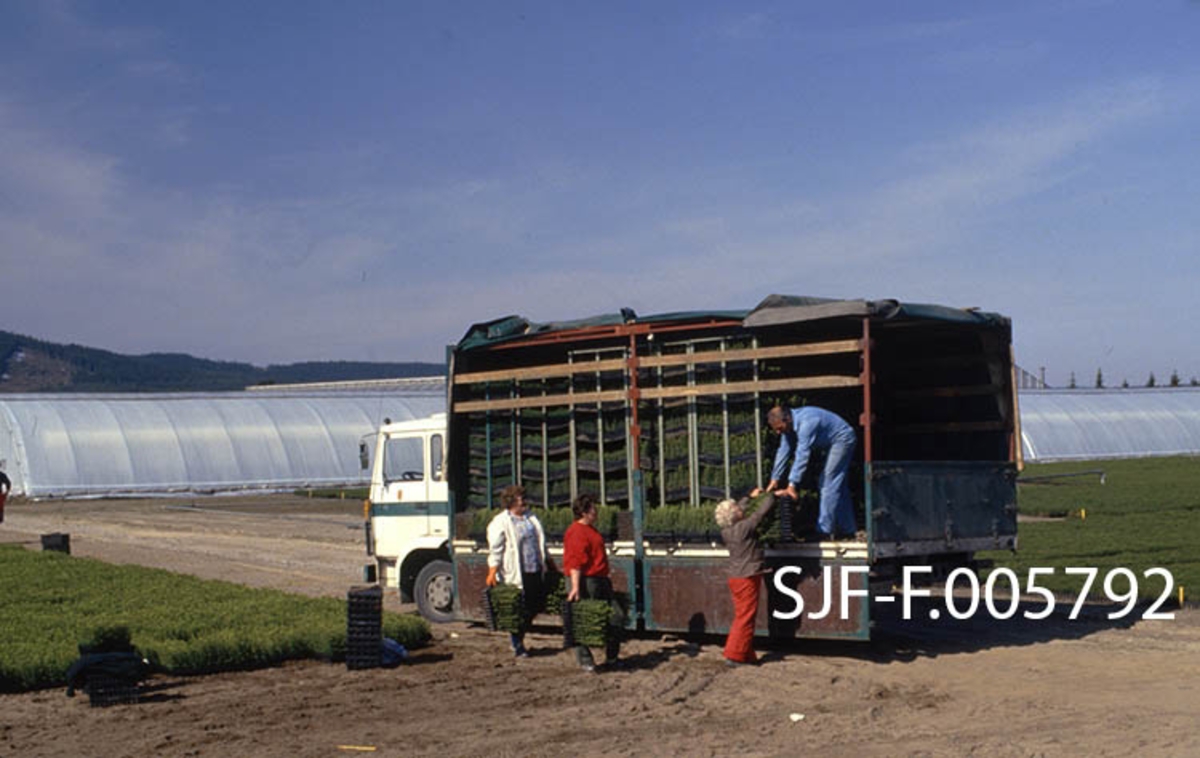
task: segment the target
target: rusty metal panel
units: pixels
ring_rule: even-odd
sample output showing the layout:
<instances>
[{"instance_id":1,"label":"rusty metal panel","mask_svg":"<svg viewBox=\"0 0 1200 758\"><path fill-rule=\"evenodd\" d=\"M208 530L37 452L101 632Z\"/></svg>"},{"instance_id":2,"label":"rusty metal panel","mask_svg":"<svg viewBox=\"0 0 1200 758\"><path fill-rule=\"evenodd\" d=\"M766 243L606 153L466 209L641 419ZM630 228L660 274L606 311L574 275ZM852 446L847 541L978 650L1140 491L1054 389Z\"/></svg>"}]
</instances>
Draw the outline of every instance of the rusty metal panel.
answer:
<instances>
[{"instance_id":1,"label":"rusty metal panel","mask_svg":"<svg viewBox=\"0 0 1200 758\"><path fill-rule=\"evenodd\" d=\"M616 600L621 605L625 612L626 628L635 628L637 623L637 615L635 609L636 585L634 568L636 563L632 557L622 558L610 556L609 557L610 575Z\"/></svg>"},{"instance_id":2,"label":"rusty metal panel","mask_svg":"<svg viewBox=\"0 0 1200 758\"><path fill-rule=\"evenodd\" d=\"M646 573L645 623L647 628L668 631L685 631L698 634L727 632L733 617L733 609L726 581L726 559L704 558L646 557L643 566Z\"/></svg>"},{"instance_id":3,"label":"rusty metal panel","mask_svg":"<svg viewBox=\"0 0 1200 758\"><path fill-rule=\"evenodd\" d=\"M485 551L478 554L455 554L453 563L455 571L455 602L457 606L456 618L460 620L487 621L483 605L482 594L486 586L487 566L487 555Z\"/></svg>"},{"instance_id":4,"label":"rusty metal panel","mask_svg":"<svg viewBox=\"0 0 1200 758\"><path fill-rule=\"evenodd\" d=\"M842 566L866 567L864 561L819 560L792 561L773 563L774 567L797 566L803 571L798 575L789 577L785 584L804 599L804 613L792 622L772 618L772 611L789 612L795 608L795 600L775 589L771 574L765 575L756 624L756 634L778 639L801 637L866 639L869 635L869 600L853 596L845 602L847 619L841 618ZM677 631L698 634L726 634L733 619L733 605L727 583L726 560L722 558L653 557L645 559L646 583L646 628L664 631ZM826 602L825 568L829 571L830 611L821 618L810 618L809 613L819 615ZM851 588L864 591L868 584L866 574L851 574Z\"/></svg>"},{"instance_id":5,"label":"rusty metal panel","mask_svg":"<svg viewBox=\"0 0 1200 758\"><path fill-rule=\"evenodd\" d=\"M797 609L795 599L776 589L774 573L767 576L767 602L761 603L757 626L773 639L785 639L801 637L868 639L870 623L869 597L843 597L843 568L866 569L866 561L836 560L771 562L775 572L780 572L789 565L801 569L801 574L780 573L780 582L803 598L803 612L794 621L772 618L771 611L787 614ZM869 586L867 573L848 572L846 590L867 591Z\"/></svg>"}]
</instances>

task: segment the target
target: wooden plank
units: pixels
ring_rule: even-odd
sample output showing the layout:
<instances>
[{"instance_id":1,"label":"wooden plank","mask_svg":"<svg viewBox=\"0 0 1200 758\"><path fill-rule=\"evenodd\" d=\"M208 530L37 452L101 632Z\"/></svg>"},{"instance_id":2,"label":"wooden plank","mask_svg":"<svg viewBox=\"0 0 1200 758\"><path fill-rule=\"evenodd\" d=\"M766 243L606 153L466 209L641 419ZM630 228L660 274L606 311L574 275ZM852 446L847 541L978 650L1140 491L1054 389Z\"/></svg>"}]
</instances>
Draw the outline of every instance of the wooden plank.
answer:
<instances>
[{"instance_id":1,"label":"wooden plank","mask_svg":"<svg viewBox=\"0 0 1200 758\"><path fill-rule=\"evenodd\" d=\"M653 368L712 364L716 363L855 353L861 351L861 341L854 339L802 344L672 355L644 356L639 359L639 368ZM625 371L627 363L625 358L569 364L565 363L460 374L454 377L454 385L461 385L486 382L527 381L611 371Z\"/></svg>"},{"instance_id":2,"label":"wooden plank","mask_svg":"<svg viewBox=\"0 0 1200 758\"><path fill-rule=\"evenodd\" d=\"M646 400L717 395L748 394L781 390L827 389L834 388L856 387L862 385L859 377L829 375L827 376L801 377L787 379L748 381L673 387L643 388L641 392L641 399Z\"/></svg>"},{"instance_id":3,"label":"wooden plank","mask_svg":"<svg viewBox=\"0 0 1200 758\"><path fill-rule=\"evenodd\" d=\"M727 362L775 359L793 357L854 353L861 351L861 341L856 339L802 344L740 349L723 351L709 351L687 354L645 356L639 359L639 367L644 368L696 365Z\"/></svg>"},{"instance_id":4,"label":"wooden plank","mask_svg":"<svg viewBox=\"0 0 1200 758\"><path fill-rule=\"evenodd\" d=\"M860 377L831 375L823 376L672 387L645 388L640 390L640 400L655 400L718 395L745 394L783 390L831 389L861 386ZM625 389L611 391L530 396L523 398L504 398L491 400L461 401L454 404L454 412L494 411L569 405L581 405L605 402L620 402L628 399Z\"/></svg>"},{"instance_id":5,"label":"wooden plank","mask_svg":"<svg viewBox=\"0 0 1200 758\"><path fill-rule=\"evenodd\" d=\"M530 408L540 408L573 404L578 405L608 402L623 402L628 398L624 389L595 392L585 392L569 394L541 395L518 398L506 398L490 400L461 401L454 404L454 412L497 411Z\"/></svg>"},{"instance_id":6,"label":"wooden plank","mask_svg":"<svg viewBox=\"0 0 1200 758\"><path fill-rule=\"evenodd\" d=\"M623 358L572 364L564 363L514 369L509 369L459 374L454 377L454 385L463 385L483 382L506 381L524 381L549 378L557 378L581 374L609 371L624 371L627 361Z\"/></svg>"}]
</instances>

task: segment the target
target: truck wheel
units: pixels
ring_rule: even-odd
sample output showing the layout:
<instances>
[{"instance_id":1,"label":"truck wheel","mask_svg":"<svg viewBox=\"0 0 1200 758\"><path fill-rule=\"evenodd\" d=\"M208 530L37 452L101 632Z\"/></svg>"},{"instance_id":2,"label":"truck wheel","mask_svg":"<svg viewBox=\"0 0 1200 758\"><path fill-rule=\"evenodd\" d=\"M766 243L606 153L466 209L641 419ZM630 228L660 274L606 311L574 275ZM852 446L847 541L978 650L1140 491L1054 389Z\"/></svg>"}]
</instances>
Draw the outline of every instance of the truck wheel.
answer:
<instances>
[{"instance_id":1,"label":"truck wheel","mask_svg":"<svg viewBox=\"0 0 1200 758\"><path fill-rule=\"evenodd\" d=\"M414 584L413 593L419 612L428 620L435 623L445 623L453 620L453 606L454 592L452 566L447 560L434 560L425 565L418 574Z\"/></svg>"}]
</instances>

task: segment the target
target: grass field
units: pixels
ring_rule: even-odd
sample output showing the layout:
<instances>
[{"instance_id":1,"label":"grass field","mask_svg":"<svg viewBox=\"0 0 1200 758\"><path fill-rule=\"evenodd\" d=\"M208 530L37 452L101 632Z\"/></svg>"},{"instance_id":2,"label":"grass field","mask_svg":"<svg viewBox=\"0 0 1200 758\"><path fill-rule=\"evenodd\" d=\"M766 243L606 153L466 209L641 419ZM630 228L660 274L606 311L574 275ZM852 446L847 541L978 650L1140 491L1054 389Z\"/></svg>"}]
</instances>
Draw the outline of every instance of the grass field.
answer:
<instances>
[{"instance_id":1,"label":"grass field","mask_svg":"<svg viewBox=\"0 0 1200 758\"><path fill-rule=\"evenodd\" d=\"M1158 566L1170 571L1178 588L1182 586L1189 604L1200 598L1200 458L1178 457L1030 465L1022 474L1018 488L1019 511L1023 516L1044 517L1048 520L1023 520L1019 525L1019 551L980 554L1014 570L1022 578L1030 567L1056 567L1055 575L1039 583L1057 592L1076 595L1082 587L1082 577L1063 575L1065 566L1099 568L1100 581L1110 569L1121 567L1132 570L1139 578L1139 596L1148 600L1163 594L1163 579L1142 577L1144 570ZM1059 475L1103 471L1103 483L1099 474L1063 477ZM1088 596L1102 597L1099 582ZM1039 481L1037 477L1059 477Z\"/></svg>"},{"instance_id":2,"label":"grass field","mask_svg":"<svg viewBox=\"0 0 1200 758\"><path fill-rule=\"evenodd\" d=\"M20 691L64 684L66 671L79 655L79 644L94 637L98 629L127 626L134 646L159 669L175 673L198 673L266 667L289 659L312 658L338 661L345 657L347 626L346 601L334 598L313 598L192 577L160 570L106 563L52 552L32 552L17 546L1 546L0 551L0 691ZM410 648L429 638L427 622L413 616L384 613L383 634Z\"/></svg>"}]
</instances>

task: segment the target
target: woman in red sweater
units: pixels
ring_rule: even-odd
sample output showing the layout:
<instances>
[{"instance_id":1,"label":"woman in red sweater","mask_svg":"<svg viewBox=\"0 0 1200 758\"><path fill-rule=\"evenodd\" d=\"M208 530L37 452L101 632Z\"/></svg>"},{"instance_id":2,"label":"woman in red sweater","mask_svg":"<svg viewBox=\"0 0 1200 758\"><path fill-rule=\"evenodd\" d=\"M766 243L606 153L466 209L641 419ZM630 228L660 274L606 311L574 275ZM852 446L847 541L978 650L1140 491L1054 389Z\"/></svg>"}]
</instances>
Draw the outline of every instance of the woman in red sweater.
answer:
<instances>
[{"instance_id":1,"label":"woman in red sweater","mask_svg":"<svg viewBox=\"0 0 1200 758\"><path fill-rule=\"evenodd\" d=\"M619 656L620 635L624 627L624 616L620 605L615 602L604 539L594 526L598 516L594 497L585 494L576 499L572 505L573 513L576 519L568 528L564 536L563 569L569 580L567 602L573 602L582 599L606 600L612 608L606 652L606 667L615 665ZM595 663L591 651L586 645L576 645L577 661L584 671L595 672Z\"/></svg>"}]
</instances>

